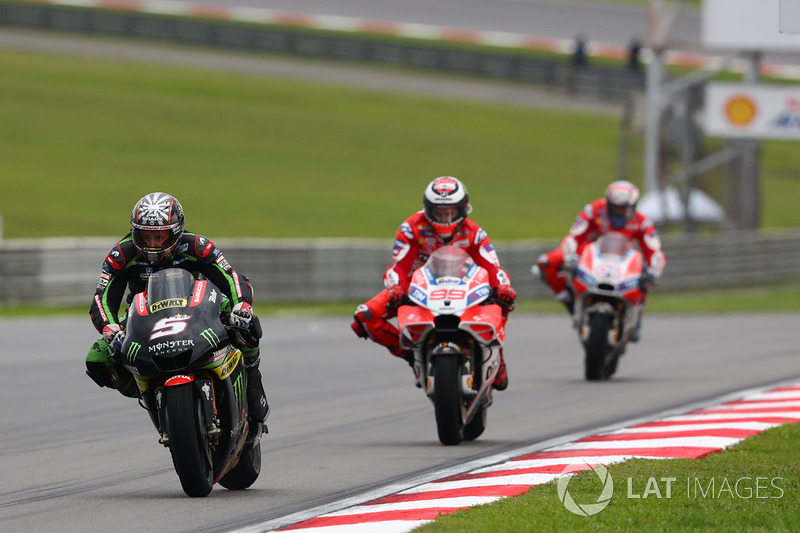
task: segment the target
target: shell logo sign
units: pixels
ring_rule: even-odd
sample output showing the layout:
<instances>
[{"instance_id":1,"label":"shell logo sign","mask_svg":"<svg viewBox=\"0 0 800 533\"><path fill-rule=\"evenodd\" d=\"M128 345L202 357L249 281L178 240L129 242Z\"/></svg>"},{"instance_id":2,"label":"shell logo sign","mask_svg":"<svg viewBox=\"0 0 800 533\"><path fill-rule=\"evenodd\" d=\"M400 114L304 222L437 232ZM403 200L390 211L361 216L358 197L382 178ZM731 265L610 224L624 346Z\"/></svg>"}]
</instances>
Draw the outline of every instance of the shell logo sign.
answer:
<instances>
[{"instance_id":1,"label":"shell logo sign","mask_svg":"<svg viewBox=\"0 0 800 533\"><path fill-rule=\"evenodd\" d=\"M705 86L705 102L702 120L702 125L706 135L734 138L794 140L800 140L800 87L785 85L772 85L713 82Z\"/></svg>"},{"instance_id":2,"label":"shell logo sign","mask_svg":"<svg viewBox=\"0 0 800 533\"><path fill-rule=\"evenodd\" d=\"M748 126L753 122L758 112L758 107L756 102L750 96L743 94L738 94L729 99L725 106L724 111L725 115L732 125L737 126Z\"/></svg>"}]
</instances>

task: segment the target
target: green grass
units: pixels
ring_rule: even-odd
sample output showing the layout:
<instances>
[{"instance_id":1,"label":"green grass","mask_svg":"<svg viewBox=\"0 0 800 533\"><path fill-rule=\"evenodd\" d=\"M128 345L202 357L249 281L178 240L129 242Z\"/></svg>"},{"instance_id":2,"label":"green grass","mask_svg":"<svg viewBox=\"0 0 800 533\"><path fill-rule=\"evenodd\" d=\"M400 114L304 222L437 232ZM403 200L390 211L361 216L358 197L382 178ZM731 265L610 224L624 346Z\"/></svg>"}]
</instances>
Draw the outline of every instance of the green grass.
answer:
<instances>
[{"instance_id":1,"label":"green grass","mask_svg":"<svg viewBox=\"0 0 800 533\"><path fill-rule=\"evenodd\" d=\"M596 515L585 517L573 514L562 505L558 497L555 482L533 487L526 494L443 516L432 523L414 530L419 533L439 533L565 531L644 531L667 532L706 531L796 531L800 510L800 425L795 424L776 427L750 438L727 450L698 459L649 460L638 459L608 467L614 486L614 495L609 506ZM602 490L598 475L588 470L577 475L568 484L569 495L579 504L595 503ZM667 483L661 478L674 478L667 499Z\"/></svg>"},{"instance_id":2,"label":"green grass","mask_svg":"<svg viewBox=\"0 0 800 533\"><path fill-rule=\"evenodd\" d=\"M157 189L170 192L183 201L189 230L218 237L388 237L409 213L421 207L421 192L431 178L448 173L462 178L469 188L476 218L493 239L556 238L564 233L582 204L600 195L615 172L617 119L549 109L531 109L368 92L261 77L62 56L0 51L0 111L1 205L5 239L79 235L122 236L128 229L128 214L138 198ZM764 220L766 227L800 226L800 215L790 199L800 197L800 183L791 169L800 167L800 153L789 143L770 143L765 147Z\"/></svg>"},{"instance_id":3,"label":"green grass","mask_svg":"<svg viewBox=\"0 0 800 533\"><path fill-rule=\"evenodd\" d=\"M166 190L183 201L189 229L212 236L273 237L388 237L409 213L421 207L423 187L437 175L450 174L462 177L470 189L477 219L497 238L525 238L537 233L552 236L562 233L587 197L578 190L602 191L614 167L615 120L563 112L468 104L333 88L255 77L3 51L0 55L0 114L5 122L0 132L0 184L5 192L0 199L6 238L76 235L120 235L126 232L129 212L138 198L154 190Z\"/></svg>"}]
</instances>

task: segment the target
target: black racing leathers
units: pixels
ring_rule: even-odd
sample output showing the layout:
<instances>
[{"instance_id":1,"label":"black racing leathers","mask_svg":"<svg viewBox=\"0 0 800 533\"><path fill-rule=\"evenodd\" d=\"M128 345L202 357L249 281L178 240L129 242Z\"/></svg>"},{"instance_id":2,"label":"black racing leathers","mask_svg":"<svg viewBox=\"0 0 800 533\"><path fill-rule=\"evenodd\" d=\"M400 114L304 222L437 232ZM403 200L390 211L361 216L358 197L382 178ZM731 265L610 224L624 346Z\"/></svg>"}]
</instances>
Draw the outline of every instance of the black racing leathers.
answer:
<instances>
[{"instance_id":1,"label":"black racing leathers","mask_svg":"<svg viewBox=\"0 0 800 533\"><path fill-rule=\"evenodd\" d=\"M201 235L184 232L171 257L156 265L152 265L144 260L135 247L130 234L117 243L108 253L103 264L99 282L90 309L90 315L93 323L97 330L102 333L104 326L118 322L119 311L127 287L130 291L127 302L129 305L134 294L145 290L148 278L152 272L173 267L181 268L192 272L195 276L201 274L220 289L230 300L232 305L242 302L253 303L253 292L248 278L234 270L213 243L207 238Z\"/></svg>"}]
</instances>

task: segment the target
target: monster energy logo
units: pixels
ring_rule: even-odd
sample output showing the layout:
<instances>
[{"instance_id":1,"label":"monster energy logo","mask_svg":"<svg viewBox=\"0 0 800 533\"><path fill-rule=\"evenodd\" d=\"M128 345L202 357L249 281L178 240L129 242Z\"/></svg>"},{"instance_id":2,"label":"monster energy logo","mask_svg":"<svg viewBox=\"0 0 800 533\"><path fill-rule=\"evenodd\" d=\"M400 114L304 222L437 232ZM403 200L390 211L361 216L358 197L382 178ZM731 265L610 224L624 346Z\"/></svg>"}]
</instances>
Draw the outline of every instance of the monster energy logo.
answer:
<instances>
[{"instance_id":1,"label":"monster energy logo","mask_svg":"<svg viewBox=\"0 0 800 533\"><path fill-rule=\"evenodd\" d=\"M241 408L244 402L243 399L243 390L242 373L239 373L236 379L233 383L233 387L236 400L237 406Z\"/></svg>"},{"instance_id":2,"label":"monster energy logo","mask_svg":"<svg viewBox=\"0 0 800 533\"><path fill-rule=\"evenodd\" d=\"M200 334L214 349L220 344L220 340L212 328L208 328L200 332Z\"/></svg>"},{"instance_id":3,"label":"monster energy logo","mask_svg":"<svg viewBox=\"0 0 800 533\"><path fill-rule=\"evenodd\" d=\"M140 343L135 342L131 342L127 354L128 361L132 363L138 355L138 352L141 347Z\"/></svg>"}]
</instances>

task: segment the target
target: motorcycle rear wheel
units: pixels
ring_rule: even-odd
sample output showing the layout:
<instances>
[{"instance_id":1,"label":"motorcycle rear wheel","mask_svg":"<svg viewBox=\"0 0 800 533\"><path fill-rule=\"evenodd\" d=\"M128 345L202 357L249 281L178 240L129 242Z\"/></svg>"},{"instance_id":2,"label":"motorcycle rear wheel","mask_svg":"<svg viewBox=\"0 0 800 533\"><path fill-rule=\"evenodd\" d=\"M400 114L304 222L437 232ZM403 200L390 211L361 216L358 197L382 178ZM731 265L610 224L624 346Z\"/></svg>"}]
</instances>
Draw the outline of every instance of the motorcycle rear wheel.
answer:
<instances>
[{"instance_id":1,"label":"motorcycle rear wheel","mask_svg":"<svg viewBox=\"0 0 800 533\"><path fill-rule=\"evenodd\" d=\"M590 332L584 346L585 352L585 379L588 381L597 381L609 378L605 371L605 359L608 352L608 335L612 324L613 318L610 314L594 313L589 316L588 325Z\"/></svg>"},{"instance_id":2,"label":"motorcycle rear wheel","mask_svg":"<svg viewBox=\"0 0 800 533\"><path fill-rule=\"evenodd\" d=\"M166 427L169 440L169 447L175 469L185 493L192 497L205 497L211 492L213 485L213 468L208 441L203 422L202 406L199 398L194 394L195 388L192 384L166 388Z\"/></svg>"},{"instance_id":3,"label":"motorcycle rear wheel","mask_svg":"<svg viewBox=\"0 0 800 533\"><path fill-rule=\"evenodd\" d=\"M434 397L434 404L438 435L440 442L445 445L458 445L464 437L464 427L462 419L462 402L460 386L460 362L457 356L444 356L440 355L436 361L434 373L435 380Z\"/></svg>"}]
</instances>

